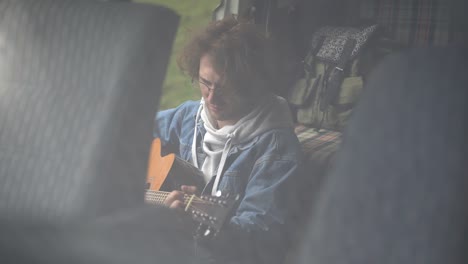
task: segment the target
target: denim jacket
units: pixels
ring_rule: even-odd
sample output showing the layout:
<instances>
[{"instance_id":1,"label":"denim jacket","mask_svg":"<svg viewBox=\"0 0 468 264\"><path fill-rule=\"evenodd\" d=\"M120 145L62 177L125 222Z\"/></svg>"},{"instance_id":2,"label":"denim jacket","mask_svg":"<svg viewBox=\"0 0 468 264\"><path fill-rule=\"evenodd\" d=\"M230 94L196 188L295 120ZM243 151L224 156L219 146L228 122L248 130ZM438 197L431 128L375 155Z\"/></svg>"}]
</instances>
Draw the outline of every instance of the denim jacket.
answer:
<instances>
[{"instance_id":1,"label":"denim jacket","mask_svg":"<svg viewBox=\"0 0 468 264\"><path fill-rule=\"evenodd\" d=\"M258 243L278 244L273 247L280 247L279 251L286 249L287 236L292 233L290 229L299 205L297 192L300 179L302 154L298 140L292 128L282 128L267 131L242 144L233 146L228 154L218 189L225 193L238 194L242 197L237 209L229 222L231 228L254 234L259 234L265 241ZM200 102L194 101L188 101L176 108L162 111L156 115L154 136L161 139L164 151L173 152L181 158L192 163L192 145L196 117ZM203 152L201 145L205 131L203 121L199 118L197 126L197 156L201 165L206 156Z\"/></svg>"}]
</instances>

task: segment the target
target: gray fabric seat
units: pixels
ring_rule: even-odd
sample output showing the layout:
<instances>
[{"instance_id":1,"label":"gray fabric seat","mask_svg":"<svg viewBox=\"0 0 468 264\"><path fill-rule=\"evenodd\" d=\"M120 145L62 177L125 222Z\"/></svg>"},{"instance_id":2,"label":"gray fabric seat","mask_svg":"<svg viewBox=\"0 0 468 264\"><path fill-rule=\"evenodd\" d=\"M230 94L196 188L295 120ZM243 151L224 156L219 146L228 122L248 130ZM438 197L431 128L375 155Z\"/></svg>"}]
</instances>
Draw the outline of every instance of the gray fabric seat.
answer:
<instances>
[{"instance_id":1,"label":"gray fabric seat","mask_svg":"<svg viewBox=\"0 0 468 264\"><path fill-rule=\"evenodd\" d=\"M337 155L335 167L325 179L317 199L317 204L311 216L308 230L298 263L355 264L369 263L428 264L444 263L459 264L468 262L466 232L468 225L468 205L466 193L468 186L468 169L466 162L468 143L466 136L468 131L468 66L466 60L468 52L459 48L435 48L417 50L390 57L372 74L365 91L344 135L342 146Z\"/></svg>"},{"instance_id":2,"label":"gray fabric seat","mask_svg":"<svg viewBox=\"0 0 468 264\"><path fill-rule=\"evenodd\" d=\"M158 106L158 101L171 47L178 24L178 16L168 9L147 5L118 2L58 0L1 0L0 5L0 231L0 253L3 263L148 263L164 262L175 263L187 262L187 258L179 252L192 250L191 244L181 242L184 234L175 224L179 220L174 215L161 209L147 208L143 203L148 154L152 138L153 118Z\"/></svg>"},{"instance_id":3,"label":"gray fabric seat","mask_svg":"<svg viewBox=\"0 0 468 264\"><path fill-rule=\"evenodd\" d=\"M171 11L146 5L95 1L13 0L2 0L0 6L0 143L0 217L5 218L34 218L38 220L68 221L80 217L95 216L137 204L142 201L153 121L174 35L177 27L178 17Z\"/></svg>"}]
</instances>

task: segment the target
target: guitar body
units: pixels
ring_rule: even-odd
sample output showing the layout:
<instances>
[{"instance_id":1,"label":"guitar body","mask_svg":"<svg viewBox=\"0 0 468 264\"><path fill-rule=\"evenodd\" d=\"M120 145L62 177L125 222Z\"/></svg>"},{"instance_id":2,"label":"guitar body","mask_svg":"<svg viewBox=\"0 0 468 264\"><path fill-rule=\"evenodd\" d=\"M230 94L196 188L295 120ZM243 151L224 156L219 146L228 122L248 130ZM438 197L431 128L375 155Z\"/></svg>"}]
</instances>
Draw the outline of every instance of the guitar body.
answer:
<instances>
[{"instance_id":1,"label":"guitar body","mask_svg":"<svg viewBox=\"0 0 468 264\"><path fill-rule=\"evenodd\" d=\"M161 142L159 138L155 138L152 143L149 160L147 179L147 190L158 191L165 191L180 190L180 186L183 185L196 186L198 190L202 190L204 186L204 181L202 172L188 162L181 159L172 153L165 156L161 156Z\"/></svg>"},{"instance_id":2,"label":"guitar body","mask_svg":"<svg viewBox=\"0 0 468 264\"><path fill-rule=\"evenodd\" d=\"M175 154L170 154L164 157L161 156L161 142L159 138L155 138L152 143L148 165L147 176L147 190L157 191L161 190L161 188L167 177L168 176L175 159Z\"/></svg>"},{"instance_id":3,"label":"guitar body","mask_svg":"<svg viewBox=\"0 0 468 264\"><path fill-rule=\"evenodd\" d=\"M202 172L189 163L176 157L175 153L164 156L161 155L161 142L159 138L155 138L152 143L148 165L147 182L147 188L145 196L145 202L152 204L162 205L170 192L174 190L180 190L180 185L187 185L196 186L198 190L202 190L204 186L204 181ZM202 236L211 237L217 234L231 213L232 209L239 200L239 195L231 195L227 194L218 196L207 196L185 195L184 200L185 211L191 215L194 220L200 224L197 233Z\"/></svg>"}]
</instances>

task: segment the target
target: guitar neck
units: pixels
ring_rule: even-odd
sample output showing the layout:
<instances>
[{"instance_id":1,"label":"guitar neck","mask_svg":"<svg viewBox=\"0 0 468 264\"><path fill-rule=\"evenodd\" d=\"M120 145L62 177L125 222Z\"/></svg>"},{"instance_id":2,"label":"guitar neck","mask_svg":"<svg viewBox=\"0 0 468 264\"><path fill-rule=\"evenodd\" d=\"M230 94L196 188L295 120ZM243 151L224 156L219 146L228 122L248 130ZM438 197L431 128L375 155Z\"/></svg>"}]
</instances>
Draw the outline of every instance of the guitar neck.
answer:
<instances>
[{"instance_id":1,"label":"guitar neck","mask_svg":"<svg viewBox=\"0 0 468 264\"><path fill-rule=\"evenodd\" d=\"M159 191L155 191L147 190L145 194L145 201L148 203L158 205L164 205L164 202L170 193L170 192ZM192 195L184 195L184 206L188 204L192 197Z\"/></svg>"},{"instance_id":2,"label":"guitar neck","mask_svg":"<svg viewBox=\"0 0 468 264\"><path fill-rule=\"evenodd\" d=\"M216 234L221 228L223 224L227 219L232 209L240 199L240 195L231 196L227 195L219 196L199 196L185 194L183 203L185 208L185 212L191 215L193 220L205 226L199 230L211 231L209 232L204 232L202 236L209 236L212 230ZM145 202L151 204L160 205L164 205L164 202L171 192L146 190L145 197Z\"/></svg>"}]
</instances>

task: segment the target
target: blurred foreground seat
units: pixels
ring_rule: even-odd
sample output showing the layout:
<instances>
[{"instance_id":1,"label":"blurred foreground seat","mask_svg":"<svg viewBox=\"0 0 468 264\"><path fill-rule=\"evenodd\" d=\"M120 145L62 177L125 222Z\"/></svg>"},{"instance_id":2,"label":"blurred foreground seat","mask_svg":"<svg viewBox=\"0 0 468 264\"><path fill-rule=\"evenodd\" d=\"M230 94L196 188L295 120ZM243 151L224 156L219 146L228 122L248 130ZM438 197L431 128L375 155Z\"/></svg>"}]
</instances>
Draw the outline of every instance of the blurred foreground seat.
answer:
<instances>
[{"instance_id":1,"label":"blurred foreground seat","mask_svg":"<svg viewBox=\"0 0 468 264\"><path fill-rule=\"evenodd\" d=\"M158 105L158 99L179 17L167 8L120 2L58 0L0 0L0 227L1 231L0 248L3 263L161 263L171 257L176 263L183 259L182 254L174 255L174 251L163 253L172 243L184 247L175 239L178 228L170 224L175 221L167 212L144 207L143 196L149 148L152 139L153 117Z\"/></svg>"},{"instance_id":2,"label":"blurred foreground seat","mask_svg":"<svg viewBox=\"0 0 468 264\"><path fill-rule=\"evenodd\" d=\"M299 263L336 264L360 264L364 263L395 264L435 264L444 263L457 264L468 263L466 232L468 228L468 168L467 164L468 150L468 52L459 48L435 48L416 50L391 56L372 74L365 91L344 135L342 146L336 157L335 167L325 179L310 219L307 237L302 247Z\"/></svg>"}]
</instances>

